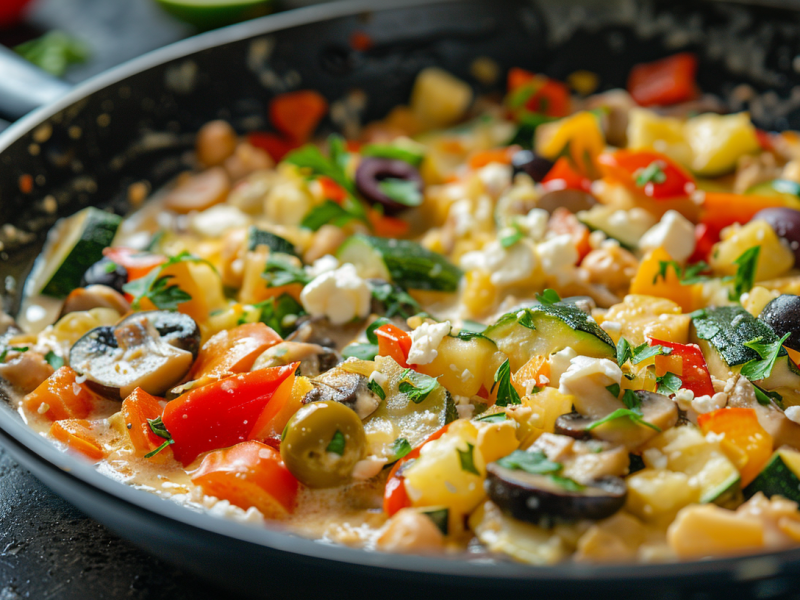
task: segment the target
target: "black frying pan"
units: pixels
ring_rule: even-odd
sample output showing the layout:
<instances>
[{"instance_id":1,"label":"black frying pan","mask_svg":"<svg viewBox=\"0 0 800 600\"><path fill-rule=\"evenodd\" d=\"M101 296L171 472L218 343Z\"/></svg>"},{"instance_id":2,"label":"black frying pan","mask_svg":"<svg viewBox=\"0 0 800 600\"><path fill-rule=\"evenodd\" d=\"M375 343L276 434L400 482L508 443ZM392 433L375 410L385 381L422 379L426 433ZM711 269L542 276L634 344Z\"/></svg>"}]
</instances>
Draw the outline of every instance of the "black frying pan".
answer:
<instances>
[{"instance_id":1,"label":"black frying pan","mask_svg":"<svg viewBox=\"0 0 800 600\"><path fill-rule=\"evenodd\" d=\"M504 69L517 65L562 79L579 68L599 73L602 89L622 86L631 65L684 49L696 51L701 58L700 85L706 91L727 95L737 84L748 83L757 91L775 90L778 101L757 115L761 127L800 128L800 109L782 102L800 81L800 13L786 9L713 2L563 1L528 3L507 0L374 3L358 0L281 14L193 38L145 56L98 77L14 124L0 136L0 281L5 281L5 309L15 311L24 279L48 229L56 219L90 204L126 211L126 189L131 182L146 181L155 189L186 167L183 155L193 146L193 134L206 120L225 118L241 131L265 128L265 107L273 94L295 87L315 87L335 102L356 87L366 92L369 100L362 120L376 119L407 99L415 74L425 66L440 65L485 91L472 77L468 68L474 57L490 56ZM800 575L800 549L758 556L668 565L587 567L571 565L541 568L511 563L378 554L304 540L275 529L252 528L201 514L108 479L81 461L63 453L29 429L4 402L0 406L0 441L17 460L55 491L111 529L158 556L230 588L261 596L323 597L435 597L446 593L474 598L516 593L541 597L616 596L667 598L687 589L708 598L749 594L767 598L792 589ZM353 31L366 31L376 43L368 52L353 52L346 43ZM57 212L46 212L48 194L57 200ZM24 87L17 100L26 102Z\"/></svg>"}]
</instances>

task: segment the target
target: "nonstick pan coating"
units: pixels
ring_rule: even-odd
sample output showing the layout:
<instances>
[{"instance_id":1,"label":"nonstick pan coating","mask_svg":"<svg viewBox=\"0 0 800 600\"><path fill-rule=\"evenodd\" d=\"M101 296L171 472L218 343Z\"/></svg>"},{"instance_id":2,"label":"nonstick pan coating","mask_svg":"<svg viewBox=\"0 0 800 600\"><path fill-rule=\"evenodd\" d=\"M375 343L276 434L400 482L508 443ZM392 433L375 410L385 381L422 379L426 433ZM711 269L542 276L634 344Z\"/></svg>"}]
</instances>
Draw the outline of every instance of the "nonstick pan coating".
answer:
<instances>
[{"instance_id":1,"label":"nonstick pan coating","mask_svg":"<svg viewBox=\"0 0 800 600\"><path fill-rule=\"evenodd\" d=\"M755 93L750 108L762 128L800 128L800 75L800 13L793 10L716 2L635 2L631 0L527 3L508 0L375 3L358 0L293 11L206 34L150 54L89 81L58 102L30 114L0 135L0 279L5 285L5 309L16 310L23 282L48 228L58 218L89 204L127 211L127 186L141 180L155 189L186 168L195 130L208 120L224 117L240 131L268 128L265 108L273 95L289 89L315 88L337 103L356 90L367 98L361 121L377 118L407 100L416 72L436 64L471 82L479 92L492 92L474 80L469 66L476 57L491 56L504 71L515 65L562 78L581 68L599 74L602 90L622 86L632 65L688 48L700 55L700 88L727 97L739 84L748 84ZM540 568L506 562L388 555L311 542L274 529L250 528L193 511L106 478L81 461L63 453L23 424L4 402L0 406L0 441L19 462L77 507L148 551L227 587L253 595L338 598L347 596L430 597L455 593L465 598L510 593L564 598L613 593L619 597L668 598L685 589L709 598L753 594L769 598L793 587L800 572L800 550L733 559L668 565L583 567L572 565ZM376 44L366 52L352 51L347 42L354 31L366 31ZM328 121L323 127L334 131L338 124Z\"/></svg>"}]
</instances>

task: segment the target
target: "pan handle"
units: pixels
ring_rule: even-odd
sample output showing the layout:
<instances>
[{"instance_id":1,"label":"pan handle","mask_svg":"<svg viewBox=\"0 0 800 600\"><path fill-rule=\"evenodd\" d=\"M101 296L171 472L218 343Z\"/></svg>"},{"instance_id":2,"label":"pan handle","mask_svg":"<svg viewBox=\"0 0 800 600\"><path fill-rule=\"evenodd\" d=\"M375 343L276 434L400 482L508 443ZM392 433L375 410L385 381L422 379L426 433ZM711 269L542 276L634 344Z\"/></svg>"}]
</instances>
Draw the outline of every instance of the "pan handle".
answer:
<instances>
[{"instance_id":1,"label":"pan handle","mask_svg":"<svg viewBox=\"0 0 800 600\"><path fill-rule=\"evenodd\" d=\"M55 100L68 92L72 88L69 84L49 74L35 66L4 46L0 46L0 116L7 119L16 120L36 108ZM0 129L3 122L0 118Z\"/></svg>"}]
</instances>

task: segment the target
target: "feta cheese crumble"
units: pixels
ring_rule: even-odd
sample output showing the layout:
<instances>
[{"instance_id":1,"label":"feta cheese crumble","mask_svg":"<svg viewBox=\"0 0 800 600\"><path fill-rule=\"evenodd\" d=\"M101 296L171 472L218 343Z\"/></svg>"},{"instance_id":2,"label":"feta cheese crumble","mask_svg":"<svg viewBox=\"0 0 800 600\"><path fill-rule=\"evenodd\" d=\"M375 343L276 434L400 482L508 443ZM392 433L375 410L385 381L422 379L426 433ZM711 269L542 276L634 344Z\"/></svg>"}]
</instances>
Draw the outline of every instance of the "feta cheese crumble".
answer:
<instances>
[{"instance_id":1,"label":"feta cheese crumble","mask_svg":"<svg viewBox=\"0 0 800 600\"><path fill-rule=\"evenodd\" d=\"M669 210L663 216L661 221L649 229L642 237L639 242L639 246L643 251L653 250L662 246L672 258L681 263L685 262L693 253L695 249L695 228L693 224L675 210Z\"/></svg>"},{"instance_id":2,"label":"feta cheese crumble","mask_svg":"<svg viewBox=\"0 0 800 600\"><path fill-rule=\"evenodd\" d=\"M443 338L449 334L452 326L448 320L443 323L424 323L410 333L412 341L407 360L408 364L413 364L422 365L431 363L438 355L437 349Z\"/></svg>"},{"instance_id":3,"label":"feta cheese crumble","mask_svg":"<svg viewBox=\"0 0 800 600\"><path fill-rule=\"evenodd\" d=\"M371 290L366 281L359 277L354 266L348 263L334 270L322 273L305 286L300 297L301 302L305 310L313 316L326 316L333 325L340 325L351 321L356 318L364 318L369 315L371 303Z\"/></svg>"},{"instance_id":4,"label":"feta cheese crumble","mask_svg":"<svg viewBox=\"0 0 800 600\"><path fill-rule=\"evenodd\" d=\"M536 251L544 272L561 284L573 278L575 266L579 259L579 255L571 235L564 233L536 245Z\"/></svg>"}]
</instances>

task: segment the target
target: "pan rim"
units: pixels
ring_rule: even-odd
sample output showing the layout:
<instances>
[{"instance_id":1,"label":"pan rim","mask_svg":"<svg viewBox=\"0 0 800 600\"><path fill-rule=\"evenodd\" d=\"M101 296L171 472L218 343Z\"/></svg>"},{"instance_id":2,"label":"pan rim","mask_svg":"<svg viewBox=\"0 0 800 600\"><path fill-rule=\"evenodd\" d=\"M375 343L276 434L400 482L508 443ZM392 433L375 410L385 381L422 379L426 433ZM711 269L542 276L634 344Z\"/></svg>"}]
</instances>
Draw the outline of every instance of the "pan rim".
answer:
<instances>
[{"instance_id":1,"label":"pan rim","mask_svg":"<svg viewBox=\"0 0 800 600\"><path fill-rule=\"evenodd\" d=\"M291 554L338 563L408 574L444 575L459 578L459 584L474 580L485 582L505 580L525 581L536 580L543 583L628 585L666 578L707 578L711 576L742 581L778 574L787 564L800 563L800 548L718 559L656 564L580 565L569 563L547 566L438 557L389 554L315 541L269 527L254 527L194 510L105 476L80 458L64 452L28 427L10 405L4 402L0 408L0 439L5 438L47 469L58 469L67 476L134 510L142 510L184 525L246 543L255 544ZM64 109L101 90L151 68L219 46L291 28L362 13L454 3L460 0L387 0L377 7L369 0L345 0L340 2L304 7L198 35L150 52L97 75L80 84L58 101L37 109L13 124L0 134L0 155L21 137Z\"/></svg>"}]
</instances>

